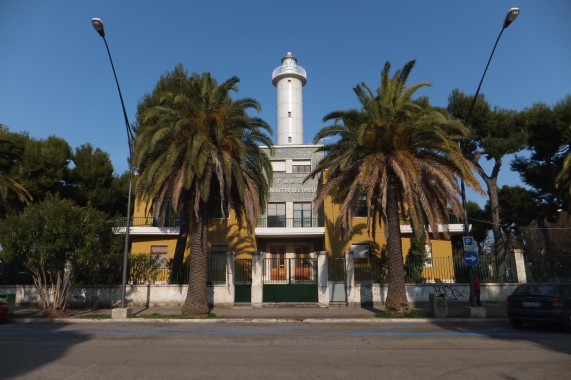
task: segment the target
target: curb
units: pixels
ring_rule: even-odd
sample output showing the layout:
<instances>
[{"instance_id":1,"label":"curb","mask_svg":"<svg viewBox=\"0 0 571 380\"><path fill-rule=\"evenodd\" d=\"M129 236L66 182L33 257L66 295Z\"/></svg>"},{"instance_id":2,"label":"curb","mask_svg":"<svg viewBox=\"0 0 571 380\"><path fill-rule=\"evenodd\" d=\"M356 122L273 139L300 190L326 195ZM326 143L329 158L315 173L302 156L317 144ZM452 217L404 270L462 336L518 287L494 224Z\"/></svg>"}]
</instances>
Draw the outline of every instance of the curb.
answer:
<instances>
[{"instance_id":1,"label":"curb","mask_svg":"<svg viewBox=\"0 0 571 380\"><path fill-rule=\"evenodd\" d=\"M204 319L200 318L192 319L172 319L168 318L162 319L136 318L106 319L66 318L18 318L10 320L9 323L14 324L35 323L71 324L112 323L176 323L201 324L224 323L315 323L331 324L352 323L369 323L373 324L377 323L381 324L386 323L418 323L473 322L496 322L507 321L507 318L310 318L297 318L292 317L288 318L218 318Z\"/></svg>"}]
</instances>

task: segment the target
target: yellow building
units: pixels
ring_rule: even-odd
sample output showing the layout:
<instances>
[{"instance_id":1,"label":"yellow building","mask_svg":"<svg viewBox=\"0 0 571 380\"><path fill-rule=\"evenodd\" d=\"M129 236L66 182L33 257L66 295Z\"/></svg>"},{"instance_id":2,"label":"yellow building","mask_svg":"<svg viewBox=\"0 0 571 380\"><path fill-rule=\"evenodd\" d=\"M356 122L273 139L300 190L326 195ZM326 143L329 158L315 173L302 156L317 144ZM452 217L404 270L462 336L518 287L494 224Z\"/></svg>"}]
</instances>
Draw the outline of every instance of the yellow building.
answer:
<instances>
[{"instance_id":1,"label":"yellow building","mask_svg":"<svg viewBox=\"0 0 571 380\"><path fill-rule=\"evenodd\" d=\"M343 239L339 225L339 206L330 198L326 199L322 208L316 213L312 212L320 178L304 181L311 171L323 157L323 152L316 151L320 145L303 144L302 89L306 82L306 73L290 52L282 60L282 65L274 70L272 83L277 87L277 143L274 147L274 154L271 158L274 174L273 183L266 209L253 233L239 227L232 213L227 220L219 219L212 222L208 231L210 254L213 262L223 263L227 251L234 252L237 262L243 259L251 259L253 253L261 253L264 263L264 283L314 283L317 275L316 252L327 251L329 258L329 276L331 281L340 280L335 263L340 263L339 268L345 269L345 264L337 260L343 260L346 252L352 252L355 259L355 276L358 281L381 281L372 265L371 252L379 254L386 243L383 228L377 226L375 240L371 238L366 227L366 208L359 206L353 222L353 233L349 240ZM136 204L130 236L132 244L131 252L158 255L164 261L173 258L179 228L175 217L168 215L163 228L159 227L160 223L145 213L145 205ZM423 275L428 281L436 279L445 281L453 278L452 261L452 248L449 240L430 240L426 246L430 260L425 266ZM410 246L411 226L405 224L401 226L404 259ZM452 233L462 233L462 224L448 224L441 227ZM247 271L251 269L251 264L237 270L246 281L251 278ZM440 258L450 258L444 271L440 267L436 276L434 265L443 262ZM215 270L221 264L214 264Z\"/></svg>"}]
</instances>

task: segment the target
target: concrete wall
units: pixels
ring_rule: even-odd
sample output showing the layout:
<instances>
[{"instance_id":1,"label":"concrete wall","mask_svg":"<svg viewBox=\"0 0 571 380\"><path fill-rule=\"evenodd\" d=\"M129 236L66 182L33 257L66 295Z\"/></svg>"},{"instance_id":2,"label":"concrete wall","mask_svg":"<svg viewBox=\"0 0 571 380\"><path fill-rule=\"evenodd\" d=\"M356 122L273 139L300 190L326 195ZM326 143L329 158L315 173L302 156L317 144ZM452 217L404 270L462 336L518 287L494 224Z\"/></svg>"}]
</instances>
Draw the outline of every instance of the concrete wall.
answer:
<instances>
[{"instance_id":1,"label":"concrete wall","mask_svg":"<svg viewBox=\"0 0 571 380\"><path fill-rule=\"evenodd\" d=\"M188 287L188 285L128 285L126 289L126 302L128 306L157 306L180 305L185 301ZM70 304L95 307L102 307L119 306L121 298L121 286L88 286L80 288L74 290L70 298ZM16 294L16 304L41 304L40 298L35 286L0 286L0 293ZM207 290L208 292L207 296L209 304L226 305L233 304L234 300L234 293L224 284L208 286Z\"/></svg>"},{"instance_id":2,"label":"concrete wall","mask_svg":"<svg viewBox=\"0 0 571 380\"><path fill-rule=\"evenodd\" d=\"M438 284L406 284L407 299L411 302L428 302L430 293L445 293L448 301L453 302L469 302L469 284L451 284L442 283ZM386 285L374 284L356 283L353 290L347 291L348 297L347 302L351 304L368 303L384 303L386 299L387 291ZM486 283L481 285L481 302L505 302L507 296L512 294L513 290L520 284L512 283Z\"/></svg>"},{"instance_id":3,"label":"concrete wall","mask_svg":"<svg viewBox=\"0 0 571 380\"><path fill-rule=\"evenodd\" d=\"M188 285L136 285L127 287L126 299L128 306L157 306L180 305L185 301ZM80 288L74 291L70 300L70 304L97 307L116 306L120 304L121 292L121 286L93 286ZM409 302L429 302L429 293L445 293L449 302L468 302L469 284L421 284L417 285L409 284L406 289ZM387 289L385 285L356 283L353 289L349 289L347 303L354 304L384 303ZM518 284L481 284L481 302L505 302L506 297L511 294ZM40 304L40 299L35 286L0 286L0 293L16 294L16 304ZM219 305L231 305L234 301L234 293L225 284L208 286L208 303ZM320 306L327 306L326 297L320 297ZM261 305L261 299L256 301ZM319 291L326 292L325 288Z\"/></svg>"}]
</instances>

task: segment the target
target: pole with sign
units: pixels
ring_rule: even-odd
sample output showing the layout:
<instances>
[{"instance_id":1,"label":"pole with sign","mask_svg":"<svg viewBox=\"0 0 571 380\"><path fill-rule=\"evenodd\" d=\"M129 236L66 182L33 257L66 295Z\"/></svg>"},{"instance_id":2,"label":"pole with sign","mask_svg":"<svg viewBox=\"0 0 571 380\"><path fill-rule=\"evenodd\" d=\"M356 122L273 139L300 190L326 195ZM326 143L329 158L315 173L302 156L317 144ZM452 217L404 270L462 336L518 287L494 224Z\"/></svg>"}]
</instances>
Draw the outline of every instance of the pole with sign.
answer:
<instances>
[{"instance_id":1,"label":"pole with sign","mask_svg":"<svg viewBox=\"0 0 571 380\"><path fill-rule=\"evenodd\" d=\"M474 287L474 279L473 266L477 265L479 261L479 257L476 251L476 245L473 236L463 236L464 260L468 267L468 272L470 288L470 293L469 302L472 307L476 306L475 292Z\"/></svg>"},{"instance_id":2,"label":"pole with sign","mask_svg":"<svg viewBox=\"0 0 571 380\"><path fill-rule=\"evenodd\" d=\"M477 265L479 261L479 257L476 251L476 246L475 246L473 237L469 236L464 236L463 238L464 252L464 260L466 264L473 267L473 266Z\"/></svg>"}]
</instances>

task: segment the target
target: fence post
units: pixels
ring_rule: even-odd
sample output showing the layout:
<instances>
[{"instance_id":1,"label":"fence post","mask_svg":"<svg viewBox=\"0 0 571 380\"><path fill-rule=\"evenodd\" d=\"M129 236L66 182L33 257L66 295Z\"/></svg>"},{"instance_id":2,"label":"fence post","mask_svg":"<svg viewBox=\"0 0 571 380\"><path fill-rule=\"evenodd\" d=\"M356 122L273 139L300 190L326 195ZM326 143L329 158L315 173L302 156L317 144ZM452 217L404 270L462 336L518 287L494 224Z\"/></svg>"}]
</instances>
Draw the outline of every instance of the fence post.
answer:
<instances>
[{"instance_id":1,"label":"fence post","mask_svg":"<svg viewBox=\"0 0 571 380\"><path fill-rule=\"evenodd\" d=\"M523 257L523 253L521 249L514 249L513 251L516 270L518 283L526 283L527 281L524 258Z\"/></svg>"},{"instance_id":2,"label":"fence post","mask_svg":"<svg viewBox=\"0 0 571 380\"><path fill-rule=\"evenodd\" d=\"M329 306L330 299L330 295L328 277L328 263L329 257L327 251L317 251L317 264L318 286L318 302L320 306L325 307Z\"/></svg>"},{"instance_id":3,"label":"fence post","mask_svg":"<svg viewBox=\"0 0 571 380\"><path fill-rule=\"evenodd\" d=\"M360 303L360 299L355 300L355 279L354 275L355 267L354 256L352 251L345 251L345 274L346 282L345 286L346 292L346 299L348 304L355 303Z\"/></svg>"},{"instance_id":4,"label":"fence post","mask_svg":"<svg viewBox=\"0 0 571 380\"><path fill-rule=\"evenodd\" d=\"M251 303L253 307L261 307L263 302L263 263L264 265L263 256L263 252L257 251L252 253L252 274L251 297Z\"/></svg>"},{"instance_id":5,"label":"fence post","mask_svg":"<svg viewBox=\"0 0 571 380\"><path fill-rule=\"evenodd\" d=\"M226 254L226 286L227 292L226 296L225 303L233 304L235 299L235 251L228 251Z\"/></svg>"}]
</instances>

